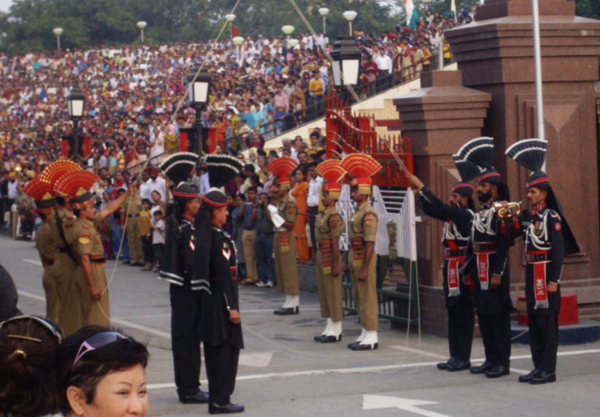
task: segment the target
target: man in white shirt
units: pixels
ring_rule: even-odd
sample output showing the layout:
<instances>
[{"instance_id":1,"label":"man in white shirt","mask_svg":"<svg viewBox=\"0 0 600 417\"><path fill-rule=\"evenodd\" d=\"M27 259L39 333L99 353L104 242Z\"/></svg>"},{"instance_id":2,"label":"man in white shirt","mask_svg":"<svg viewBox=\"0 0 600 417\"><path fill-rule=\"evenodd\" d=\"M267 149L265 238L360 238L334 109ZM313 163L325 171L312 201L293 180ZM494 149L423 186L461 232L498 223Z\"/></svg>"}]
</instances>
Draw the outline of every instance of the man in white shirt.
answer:
<instances>
[{"instance_id":1,"label":"man in white shirt","mask_svg":"<svg viewBox=\"0 0 600 417\"><path fill-rule=\"evenodd\" d=\"M311 179L309 183L309 189L307 199L307 212L309 221L310 233L310 237L314 255L316 246L315 229L315 221L319 211L319 198L323 182L323 178L319 176L316 170L316 164L311 162L308 166L308 173Z\"/></svg>"},{"instance_id":2,"label":"man in white shirt","mask_svg":"<svg viewBox=\"0 0 600 417\"><path fill-rule=\"evenodd\" d=\"M379 50L374 56L374 60L378 66L379 72L379 77L385 76L389 74L392 68L393 64L392 59L384 52L386 52L384 48L379 48Z\"/></svg>"},{"instance_id":3,"label":"man in white shirt","mask_svg":"<svg viewBox=\"0 0 600 417\"><path fill-rule=\"evenodd\" d=\"M151 201L151 193L149 184L150 176L150 171L149 166L142 171L141 177L142 181L140 187L139 186L140 198L143 199L147 199Z\"/></svg>"},{"instance_id":4,"label":"man in white shirt","mask_svg":"<svg viewBox=\"0 0 600 417\"><path fill-rule=\"evenodd\" d=\"M165 179L161 178L159 175L159 170L155 167L149 167L150 178L147 183L149 188L149 192L151 196L153 191L157 191L161 196L161 201L165 202L169 201Z\"/></svg>"}]
</instances>

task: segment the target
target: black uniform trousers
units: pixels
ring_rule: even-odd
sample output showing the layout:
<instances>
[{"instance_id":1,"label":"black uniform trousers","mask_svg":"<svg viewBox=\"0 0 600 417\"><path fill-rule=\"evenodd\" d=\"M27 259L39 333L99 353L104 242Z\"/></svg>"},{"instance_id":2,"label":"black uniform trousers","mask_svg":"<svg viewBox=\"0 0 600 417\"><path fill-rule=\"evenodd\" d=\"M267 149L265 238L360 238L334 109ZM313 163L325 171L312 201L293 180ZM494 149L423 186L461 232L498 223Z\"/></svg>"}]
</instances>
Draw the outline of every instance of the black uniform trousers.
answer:
<instances>
[{"instance_id":1,"label":"black uniform trousers","mask_svg":"<svg viewBox=\"0 0 600 417\"><path fill-rule=\"evenodd\" d=\"M478 313L478 319L484 345L486 361L496 365L502 365L506 367L510 367L511 344L511 335L510 312L508 309L495 314L484 314Z\"/></svg>"},{"instance_id":2,"label":"black uniform trousers","mask_svg":"<svg viewBox=\"0 0 600 417\"><path fill-rule=\"evenodd\" d=\"M529 328L530 348L535 369L552 373L556 370L559 333L558 313L553 314L535 315L529 315Z\"/></svg>"},{"instance_id":3,"label":"black uniform trousers","mask_svg":"<svg viewBox=\"0 0 600 417\"><path fill-rule=\"evenodd\" d=\"M240 349L234 346L230 342L226 342L220 345L214 346L207 343L204 344L204 351L207 376L210 382L209 387L209 396L211 404L226 405L230 403L230 398L234 391L236 379Z\"/></svg>"},{"instance_id":4,"label":"black uniform trousers","mask_svg":"<svg viewBox=\"0 0 600 417\"><path fill-rule=\"evenodd\" d=\"M448 320L448 335L450 356L462 361L470 361L471 352L474 328L474 304L464 296L460 295L460 300L451 306L447 306Z\"/></svg>"},{"instance_id":5,"label":"black uniform trousers","mask_svg":"<svg viewBox=\"0 0 600 417\"><path fill-rule=\"evenodd\" d=\"M178 394L180 397L196 395L199 391L200 381L201 358L199 329L200 325L200 309L201 291L192 291L188 282L183 286L170 284L170 296L172 316L171 321L172 345L175 379Z\"/></svg>"}]
</instances>

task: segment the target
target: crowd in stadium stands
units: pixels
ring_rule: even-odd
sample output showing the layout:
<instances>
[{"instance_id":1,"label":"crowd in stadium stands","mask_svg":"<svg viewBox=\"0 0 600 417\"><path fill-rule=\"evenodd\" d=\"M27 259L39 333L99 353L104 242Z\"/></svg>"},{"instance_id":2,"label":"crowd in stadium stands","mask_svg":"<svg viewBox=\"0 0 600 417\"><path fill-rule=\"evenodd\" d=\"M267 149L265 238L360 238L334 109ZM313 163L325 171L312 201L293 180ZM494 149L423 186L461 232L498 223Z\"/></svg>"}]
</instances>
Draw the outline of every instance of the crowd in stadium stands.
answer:
<instances>
[{"instance_id":1,"label":"crowd in stadium stands","mask_svg":"<svg viewBox=\"0 0 600 417\"><path fill-rule=\"evenodd\" d=\"M205 68L213 74L209 105L200 115L203 126L214 127L226 145L216 151L236 153L240 150L251 148L249 164L254 169L239 180L240 185L262 184L269 179L263 167L272 158L287 155L297 158L303 155L311 162L321 158L324 138L319 130L309 138L299 137L285 141L282 148L266 153L263 148L266 141L294 126L322 115L324 97L334 89L331 68L323 50L331 51L333 42L321 33L313 36L306 33L297 35L298 45L291 49L284 37L247 37L239 49L228 38L215 45L211 40L192 43L103 46L83 50L67 49L52 53L27 53L10 57L0 52L0 172L0 223L14 224L26 198L21 187L29 180L38 176L46 165L63 157L61 139L73 133L73 123L68 114L66 98L72 86L77 85L85 92L86 114L78 127L91 138L91 154L83 165L104 177L98 195L98 205L116 196L117 183L131 181L131 176L141 175L138 165L158 166L165 153L177 151L180 128L195 126L195 111L186 102L178 106L185 92L185 80L191 69L208 57ZM452 59L449 46L444 39L443 31L458 26L457 20L428 11L412 30L403 25L378 36L358 31L354 32L363 60L357 93L363 98L418 76L420 72L435 68L439 51L447 63ZM33 218L26 213L35 212L35 205L29 200L21 219L29 224ZM474 20L475 7L470 11L464 11L459 18L462 25ZM129 179L118 174L128 169ZM197 190L204 191L200 180Z\"/></svg>"}]
</instances>

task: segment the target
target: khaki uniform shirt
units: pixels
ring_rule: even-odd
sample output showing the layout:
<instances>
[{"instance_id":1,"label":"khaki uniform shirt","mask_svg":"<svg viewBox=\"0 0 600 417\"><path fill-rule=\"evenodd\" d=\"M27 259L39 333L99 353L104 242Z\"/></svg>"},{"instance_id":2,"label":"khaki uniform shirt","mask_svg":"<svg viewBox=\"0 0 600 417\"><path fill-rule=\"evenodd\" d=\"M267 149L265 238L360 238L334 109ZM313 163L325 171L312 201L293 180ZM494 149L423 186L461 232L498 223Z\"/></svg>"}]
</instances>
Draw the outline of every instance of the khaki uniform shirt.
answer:
<instances>
[{"instance_id":1,"label":"khaki uniform shirt","mask_svg":"<svg viewBox=\"0 0 600 417\"><path fill-rule=\"evenodd\" d=\"M36 241L36 247L38 250L41 259L44 266L46 266L49 262L53 262L56 258L57 254L56 247L54 241L52 237L52 229L49 223L44 222L37 230Z\"/></svg>"}]
</instances>

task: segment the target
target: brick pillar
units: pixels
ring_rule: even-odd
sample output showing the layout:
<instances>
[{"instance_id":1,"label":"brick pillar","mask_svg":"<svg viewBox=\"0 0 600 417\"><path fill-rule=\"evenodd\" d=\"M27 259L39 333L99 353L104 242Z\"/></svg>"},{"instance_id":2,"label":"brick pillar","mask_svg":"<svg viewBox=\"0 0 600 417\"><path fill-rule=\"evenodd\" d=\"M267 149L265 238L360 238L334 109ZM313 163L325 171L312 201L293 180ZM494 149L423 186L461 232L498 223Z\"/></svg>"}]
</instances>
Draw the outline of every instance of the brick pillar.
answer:
<instances>
[{"instance_id":1,"label":"brick pillar","mask_svg":"<svg viewBox=\"0 0 600 417\"><path fill-rule=\"evenodd\" d=\"M435 195L444 201L448 199L453 185L458 181L458 175L452 157L465 142L480 136L491 98L490 94L463 87L461 71L436 71L422 74L421 84L422 88L394 100L402 122L402 134L409 134L412 141L415 174L432 189ZM447 333L445 306L442 285L443 281L442 268L444 262L441 245L442 229L442 222L426 217L418 207L418 214L422 216L423 221L417 224L418 263L421 292L421 307L423 328L427 332L442 335Z\"/></svg>"},{"instance_id":2,"label":"brick pillar","mask_svg":"<svg viewBox=\"0 0 600 417\"><path fill-rule=\"evenodd\" d=\"M600 21L575 16L575 3L567 0L539 0L540 8L541 43L545 130L548 142L547 169L552 184L576 237L583 248L583 256L567 257L562 279L563 291L577 292L583 319L586 318L585 305L591 308L600 301L600 251L598 178L596 101L600 95L598 90L600 43ZM525 184L529 173L504 155L505 149L517 141L537 136L531 0L487 0L485 5L478 8L475 23L445 32L462 75L465 86L491 93L492 99L483 133L496 139L496 163L510 189L512 201L523 201L527 207ZM522 243L518 243L510 252L511 275L513 298L524 292L524 260Z\"/></svg>"}]
</instances>

